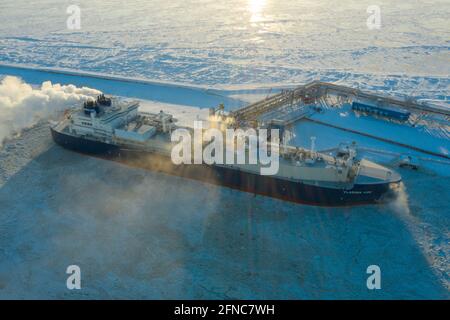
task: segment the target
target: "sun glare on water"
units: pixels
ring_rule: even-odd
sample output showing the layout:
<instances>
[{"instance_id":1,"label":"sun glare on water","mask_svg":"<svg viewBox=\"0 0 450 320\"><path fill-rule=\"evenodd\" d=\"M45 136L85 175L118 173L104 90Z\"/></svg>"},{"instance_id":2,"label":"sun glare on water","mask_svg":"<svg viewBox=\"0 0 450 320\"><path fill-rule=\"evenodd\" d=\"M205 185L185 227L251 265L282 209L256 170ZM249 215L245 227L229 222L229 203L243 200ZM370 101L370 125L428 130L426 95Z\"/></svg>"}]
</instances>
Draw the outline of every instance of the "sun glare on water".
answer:
<instances>
[{"instance_id":1,"label":"sun glare on water","mask_svg":"<svg viewBox=\"0 0 450 320\"><path fill-rule=\"evenodd\" d=\"M256 23L262 21L262 13L267 1L268 0L249 0L248 3L248 9L251 15L250 20L251 23Z\"/></svg>"}]
</instances>

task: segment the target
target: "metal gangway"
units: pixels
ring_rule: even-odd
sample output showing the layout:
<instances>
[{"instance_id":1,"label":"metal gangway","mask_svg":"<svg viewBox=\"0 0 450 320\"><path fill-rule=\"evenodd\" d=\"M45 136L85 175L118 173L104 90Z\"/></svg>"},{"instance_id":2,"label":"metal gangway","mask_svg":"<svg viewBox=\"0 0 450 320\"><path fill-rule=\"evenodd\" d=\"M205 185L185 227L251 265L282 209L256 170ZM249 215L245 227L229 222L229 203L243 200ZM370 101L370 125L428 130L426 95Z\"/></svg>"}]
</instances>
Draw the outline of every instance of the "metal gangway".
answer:
<instances>
[{"instance_id":1,"label":"metal gangway","mask_svg":"<svg viewBox=\"0 0 450 320\"><path fill-rule=\"evenodd\" d=\"M308 102L310 98L300 90L294 89L296 90L284 90L279 93L266 98L266 99L257 102L237 110L231 112L230 116L234 118L237 123L241 125L245 123L255 122L265 114L271 113L278 109L288 105L292 106L298 104L302 101Z\"/></svg>"},{"instance_id":2,"label":"metal gangway","mask_svg":"<svg viewBox=\"0 0 450 320\"><path fill-rule=\"evenodd\" d=\"M237 125L247 125L251 123L257 123L258 119L264 114L274 111L287 105L294 105L303 102L306 104L315 103L327 95L335 95L347 100L352 99L365 99L373 101L381 101L394 107L402 108L421 113L425 112L443 115L450 118L450 109L430 104L421 103L410 97L396 97L388 96L377 93L366 92L361 90L331 83L315 81L308 84L300 86L290 90L284 90L279 93L266 98L262 100L231 112L230 116L234 118Z\"/></svg>"}]
</instances>

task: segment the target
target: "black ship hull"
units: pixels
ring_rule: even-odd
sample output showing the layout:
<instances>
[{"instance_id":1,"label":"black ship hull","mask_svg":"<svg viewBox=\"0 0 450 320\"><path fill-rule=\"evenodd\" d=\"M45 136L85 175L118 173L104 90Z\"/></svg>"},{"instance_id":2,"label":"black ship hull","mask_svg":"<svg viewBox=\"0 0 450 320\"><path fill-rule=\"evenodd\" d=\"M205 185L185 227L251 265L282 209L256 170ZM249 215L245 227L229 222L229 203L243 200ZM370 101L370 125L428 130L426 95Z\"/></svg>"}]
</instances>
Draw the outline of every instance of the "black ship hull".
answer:
<instances>
[{"instance_id":1,"label":"black ship hull","mask_svg":"<svg viewBox=\"0 0 450 320\"><path fill-rule=\"evenodd\" d=\"M225 167L205 165L174 165L170 158L159 154L123 148L115 145L78 137L58 132L52 128L51 132L54 141L61 146L78 152L92 155L106 159L117 161L125 164L155 171L229 187L243 191L276 198L288 201L319 206L346 206L376 203L393 195L390 187L393 182L374 184L354 184L351 189L343 189L313 185L296 181L285 180L272 176L263 176Z\"/></svg>"}]
</instances>

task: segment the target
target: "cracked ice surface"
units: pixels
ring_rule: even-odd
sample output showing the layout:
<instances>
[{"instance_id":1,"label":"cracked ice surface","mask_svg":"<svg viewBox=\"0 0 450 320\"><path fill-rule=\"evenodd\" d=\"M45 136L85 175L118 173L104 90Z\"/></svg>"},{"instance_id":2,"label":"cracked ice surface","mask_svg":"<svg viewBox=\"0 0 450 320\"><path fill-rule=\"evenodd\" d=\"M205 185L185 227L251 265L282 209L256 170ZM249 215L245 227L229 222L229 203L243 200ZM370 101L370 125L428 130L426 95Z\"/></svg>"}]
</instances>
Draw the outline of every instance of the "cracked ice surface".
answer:
<instances>
[{"instance_id":1,"label":"cracked ice surface","mask_svg":"<svg viewBox=\"0 0 450 320\"><path fill-rule=\"evenodd\" d=\"M127 167L120 164L85 156L62 149L52 143L46 122L23 132L22 136L7 143L0 153L0 202L2 206L0 218L0 296L4 298L219 298L375 298L448 298L449 280L448 275L449 226L447 177L401 170L407 188L405 196L391 205L333 209L297 205L189 180ZM65 267L75 263L82 268L83 290L70 293L65 287ZM382 271L382 291L369 292L365 286L367 265L378 264Z\"/></svg>"}]
</instances>

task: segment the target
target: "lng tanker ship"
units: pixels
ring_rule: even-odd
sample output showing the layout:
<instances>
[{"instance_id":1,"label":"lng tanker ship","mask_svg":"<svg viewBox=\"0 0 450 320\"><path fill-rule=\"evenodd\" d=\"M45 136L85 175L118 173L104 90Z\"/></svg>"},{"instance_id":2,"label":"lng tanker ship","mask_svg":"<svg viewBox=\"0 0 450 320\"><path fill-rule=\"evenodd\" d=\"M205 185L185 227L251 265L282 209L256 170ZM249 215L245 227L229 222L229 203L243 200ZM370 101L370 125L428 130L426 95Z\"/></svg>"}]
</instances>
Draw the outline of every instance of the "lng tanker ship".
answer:
<instances>
[{"instance_id":1,"label":"lng tanker ship","mask_svg":"<svg viewBox=\"0 0 450 320\"><path fill-rule=\"evenodd\" d=\"M374 203L394 194L401 180L400 176L394 171L364 159L356 159L356 153L352 148L348 148L334 155L324 154L307 149L285 146L279 148L279 169L275 175L261 175L260 165L250 164L174 164L171 158L171 152L174 144L171 140L171 132L177 128L173 116L164 112L156 113L139 112L139 102L100 95L97 99L85 102L81 107L68 111L62 121L51 127L52 137L57 144L72 150L105 158L156 171L225 186L244 191L300 203L328 206L339 206Z\"/></svg>"}]
</instances>

